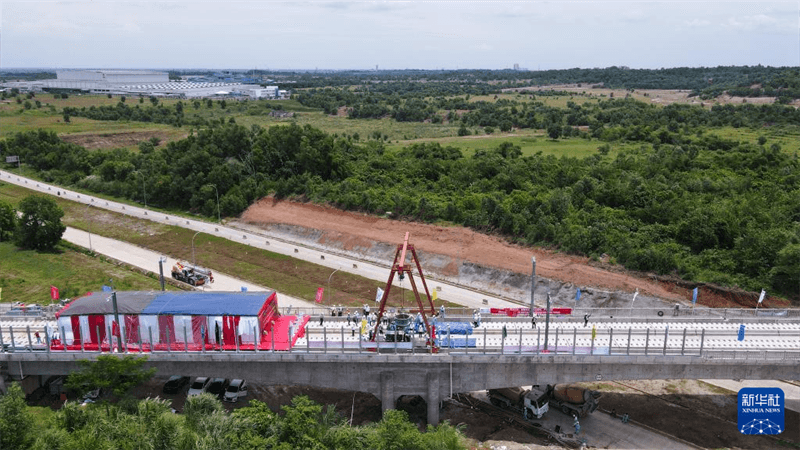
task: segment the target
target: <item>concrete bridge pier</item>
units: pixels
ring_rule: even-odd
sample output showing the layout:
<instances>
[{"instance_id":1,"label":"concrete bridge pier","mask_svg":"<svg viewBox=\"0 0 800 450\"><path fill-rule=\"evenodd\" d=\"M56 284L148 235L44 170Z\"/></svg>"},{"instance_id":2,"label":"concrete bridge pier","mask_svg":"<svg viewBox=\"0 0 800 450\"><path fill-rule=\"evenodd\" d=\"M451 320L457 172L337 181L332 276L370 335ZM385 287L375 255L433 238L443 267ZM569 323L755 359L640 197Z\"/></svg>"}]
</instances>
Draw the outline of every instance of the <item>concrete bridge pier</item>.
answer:
<instances>
[{"instance_id":1,"label":"concrete bridge pier","mask_svg":"<svg viewBox=\"0 0 800 450\"><path fill-rule=\"evenodd\" d=\"M439 412L440 414L439 405L440 401L439 388L439 374L435 370L426 374L427 390L426 400L427 406L427 423L431 425L438 425L439 421Z\"/></svg>"},{"instance_id":2,"label":"concrete bridge pier","mask_svg":"<svg viewBox=\"0 0 800 450\"><path fill-rule=\"evenodd\" d=\"M385 371L380 374L381 384L381 397L382 411L384 411L395 408L396 399L394 393L394 373L389 371Z\"/></svg>"}]
</instances>

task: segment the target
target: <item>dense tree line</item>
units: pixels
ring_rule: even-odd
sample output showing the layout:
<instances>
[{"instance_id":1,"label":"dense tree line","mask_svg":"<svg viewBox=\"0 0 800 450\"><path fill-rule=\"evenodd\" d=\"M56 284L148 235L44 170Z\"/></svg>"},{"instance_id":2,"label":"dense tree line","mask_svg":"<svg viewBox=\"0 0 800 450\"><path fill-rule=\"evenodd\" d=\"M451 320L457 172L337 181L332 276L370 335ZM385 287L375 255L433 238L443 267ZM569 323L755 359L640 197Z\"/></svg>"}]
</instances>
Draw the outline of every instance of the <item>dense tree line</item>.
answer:
<instances>
[{"instance_id":1,"label":"dense tree line","mask_svg":"<svg viewBox=\"0 0 800 450\"><path fill-rule=\"evenodd\" d=\"M174 107L169 107L162 105L158 106L158 101L154 96L151 101L153 105L145 107L138 105L131 106L122 101L114 105L107 105L84 107L79 108L75 107L67 107L63 108L63 114L68 116L83 117L95 120L118 121L133 121L159 123L168 124L179 127L186 123L196 125L202 125L202 122L193 121L189 122L185 118L183 110L184 106L182 102L178 102Z\"/></svg>"},{"instance_id":2,"label":"dense tree line","mask_svg":"<svg viewBox=\"0 0 800 450\"><path fill-rule=\"evenodd\" d=\"M800 99L800 70L795 67L770 67L758 65L750 66L687 67L652 69L632 69L625 67L616 67L585 69L578 68L537 71L519 70L473 70L437 71L427 70L383 71L348 71L324 73L306 73L290 72L273 74L277 79L290 80L295 88L366 85L375 92L397 89L391 85L401 86L412 81L425 80L416 89L422 90L439 89L451 91L449 95L462 95L469 92L458 92L456 86L483 90L483 94L496 92L499 88L539 86L557 84L577 84L596 85L620 89L675 89L688 90L705 98L711 98L725 92L746 97L773 96L785 99ZM443 88L435 87L441 83Z\"/></svg>"},{"instance_id":3,"label":"dense tree line","mask_svg":"<svg viewBox=\"0 0 800 450\"><path fill-rule=\"evenodd\" d=\"M122 150L90 152L44 131L15 134L1 144L42 173L42 178L141 201L145 184L149 204L215 215L216 209L214 186L219 189L221 214L237 215L256 199L271 193L331 203L343 208L429 221L448 221L490 233L497 233L522 244L552 246L564 251L596 257L604 253L631 269L678 274L688 279L740 286L755 290L766 287L775 292L796 293L800 268L800 161L763 137L757 144L732 141L704 131L709 127L728 125L758 128L766 126L798 127L800 120L797 109L780 105L719 106L708 110L683 104L661 108L625 98L557 109L533 102L514 111L515 105L498 102L484 110L517 126L522 117L532 126L574 130L599 139L597 155L583 159L536 155L522 157L520 149L508 143L465 157L457 148L421 143L396 151L386 151L381 139L360 143L348 137L332 136L308 126L242 127L232 123L214 124L166 147L137 152ZM638 147L609 157L609 141L639 142ZM488 123L482 116L462 119Z\"/></svg>"},{"instance_id":4,"label":"dense tree line","mask_svg":"<svg viewBox=\"0 0 800 450\"><path fill-rule=\"evenodd\" d=\"M188 398L180 415L171 410L170 401L156 398L136 401L130 399L113 404L94 404L82 406L75 402L68 402L54 414L52 419L35 428L32 413L25 404L24 395L18 384L13 383L5 396L0 397L0 448L11 450L147 449L202 450L274 449L279 450L356 450L361 449L456 450L465 448L463 436L459 430L446 423L436 426L429 426L427 432L421 433L404 412L390 409L379 423L353 427L330 406L324 407L303 396L295 397L290 405L282 406L282 414L275 413L263 402L252 400L247 406L228 413L217 398L209 394Z\"/></svg>"}]
</instances>

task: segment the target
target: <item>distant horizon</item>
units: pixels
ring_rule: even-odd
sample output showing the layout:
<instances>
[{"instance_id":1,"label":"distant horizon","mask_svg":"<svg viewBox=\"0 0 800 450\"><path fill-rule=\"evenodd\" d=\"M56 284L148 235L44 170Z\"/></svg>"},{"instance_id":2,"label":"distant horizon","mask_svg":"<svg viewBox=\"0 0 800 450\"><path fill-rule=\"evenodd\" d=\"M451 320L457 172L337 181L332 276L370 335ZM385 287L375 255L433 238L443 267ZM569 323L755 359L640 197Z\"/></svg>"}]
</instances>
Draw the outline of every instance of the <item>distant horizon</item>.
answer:
<instances>
[{"instance_id":1,"label":"distant horizon","mask_svg":"<svg viewBox=\"0 0 800 450\"><path fill-rule=\"evenodd\" d=\"M420 2L401 0L368 1L360 0L291 2L255 0L246 2L136 0L123 2L7 0L0 7L0 64L9 68L54 68L67 69L117 67L167 67L176 70L220 70L231 67L277 71L321 71L419 70L434 71L527 69L533 71L629 66L633 69L690 68L745 66L800 67L800 3L784 1L746 2L730 0L709 2L643 1L448 1Z\"/></svg>"},{"instance_id":2,"label":"distant horizon","mask_svg":"<svg viewBox=\"0 0 800 450\"><path fill-rule=\"evenodd\" d=\"M477 67L473 68L459 68L455 69L449 68L435 69L413 68L387 68L383 69L367 68L338 69L328 68L316 68L310 69L294 68L290 69L254 68L238 68L222 67L214 68L190 67L186 68L178 67L165 68L161 67L0 67L0 72L7 71L32 71L49 72L61 70L110 70L152 71L229 71L245 73L251 71L282 72L371 72L375 73L397 71L424 71L429 72L440 71L444 72L467 71L486 71L497 72L502 71L525 72L562 71L571 70L601 70L613 68L622 68L626 70L649 70L654 71L680 69L712 69L720 67L760 67L780 69L800 69L800 65L794 66L773 66L761 64L745 65L692 66L683 66L652 68L640 68L622 65L615 65L603 67L577 67L540 69L522 68L518 69L508 68L494 69Z\"/></svg>"}]
</instances>

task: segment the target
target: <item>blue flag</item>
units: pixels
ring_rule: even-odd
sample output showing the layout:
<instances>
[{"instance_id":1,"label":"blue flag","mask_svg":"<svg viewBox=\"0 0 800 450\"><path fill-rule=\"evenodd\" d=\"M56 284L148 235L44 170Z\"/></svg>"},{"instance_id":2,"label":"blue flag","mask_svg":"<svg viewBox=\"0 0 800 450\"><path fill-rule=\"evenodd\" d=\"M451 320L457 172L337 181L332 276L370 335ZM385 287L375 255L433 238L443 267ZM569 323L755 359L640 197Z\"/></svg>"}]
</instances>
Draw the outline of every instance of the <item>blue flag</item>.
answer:
<instances>
[{"instance_id":1,"label":"blue flag","mask_svg":"<svg viewBox=\"0 0 800 450\"><path fill-rule=\"evenodd\" d=\"M113 289L109 286L105 285L102 286L102 291L105 292L111 292L112 290Z\"/></svg>"},{"instance_id":2,"label":"blue flag","mask_svg":"<svg viewBox=\"0 0 800 450\"><path fill-rule=\"evenodd\" d=\"M241 288L241 292L247 292L247 288L246 286L242 286Z\"/></svg>"},{"instance_id":3,"label":"blue flag","mask_svg":"<svg viewBox=\"0 0 800 450\"><path fill-rule=\"evenodd\" d=\"M692 302L693 305L696 304L697 301L698 289L696 286L693 291L693 295Z\"/></svg>"},{"instance_id":4,"label":"blue flag","mask_svg":"<svg viewBox=\"0 0 800 450\"><path fill-rule=\"evenodd\" d=\"M576 304L580 299L581 296L581 292L580 288L578 288L576 294Z\"/></svg>"}]
</instances>

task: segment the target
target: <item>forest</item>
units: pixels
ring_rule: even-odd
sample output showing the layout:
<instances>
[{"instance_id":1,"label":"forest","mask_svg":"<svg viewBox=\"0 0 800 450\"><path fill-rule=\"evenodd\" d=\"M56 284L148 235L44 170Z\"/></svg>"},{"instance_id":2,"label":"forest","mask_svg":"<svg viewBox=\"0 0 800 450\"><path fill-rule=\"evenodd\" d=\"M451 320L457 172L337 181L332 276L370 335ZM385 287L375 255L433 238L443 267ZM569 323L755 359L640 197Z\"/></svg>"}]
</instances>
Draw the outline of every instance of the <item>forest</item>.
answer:
<instances>
[{"instance_id":1,"label":"forest","mask_svg":"<svg viewBox=\"0 0 800 450\"><path fill-rule=\"evenodd\" d=\"M0 448L12 450L116 450L121 449L230 450L266 448L280 450L357 450L361 449L382 450L400 449L415 450L458 450L466 448L460 430L446 423L429 427L426 433L421 433L402 410L388 410L379 422L362 426L353 426L331 406L324 407L305 396L295 397L289 405L282 406L280 414L272 411L266 403L252 399L247 406L228 412L213 394L204 394L187 399L183 411L176 413L167 399L151 398L136 400L127 396L114 403L104 400L87 406L71 400L56 411L26 406L24 394L18 384L12 384L7 394L0 398Z\"/></svg>"},{"instance_id":2,"label":"forest","mask_svg":"<svg viewBox=\"0 0 800 450\"><path fill-rule=\"evenodd\" d=\"M327 203L341 208L420 221L463 225L525 245L543 246L595 258L605 255L629 269L675 275L691 280L794 296L800 284L800 160L763 135L755 142L742 142L710 132L719 127L795 132L800 124L800 110L785 105L716 105L710 108L677 104L661 107L622 97L579 104L571 100L564 109L550 106L538 101L469 101L468 96L432 97L398 96L399 104L386 103L386 93L374 105L413 114L446 108L464 109L448 119L465 127L543 128L551 140L572 136L597 144L595 153L586 159L535 152L526 155L510 141L469 153L453 146L422 142L391 150L379 135L363 141L349 134L329 134L308 125L242 126L219 118L192 130L188 137L157 148L143 141L136 151L125 149L93 151L62 141L55 133L42 130L17 133L0 142L0 154L17 154L45 180L142 202L145 186L149 205L212 216L216 214L215 185L222 215L237 216L255 200L268 194ZM69 112L76 114L107 114L110 121L116 112L149 111L153 117L179 117L178 106L108 106ZM313 99L333 99L346 91L332 88L310 92L309 106Z\"/></svg>"},{"instance_id":3,"label":"forest","mask_svg":"<svg viewBox=\"0 0 800 450\"><path fill-rule=\"evenodd\" d=\"M404 82L424 80L424 85L454 83L474 89L477 85L489 93L497 93L503 88L566 84L602 85L609 88L624 89L679 89L692 91L693 95L708 99L727 91L733 95L749 97L776 96L781 104L800 97L800 68L757 66L727 66L688 68L635 69L614 66L605 68L580 68L553 70L443 70L349 71L320 73L312 72L300 72L266 73L277 81L290 80L295 88L319 88L335 86L368 85L372 88ZM459 95L469 93L460 91Z\"/></svg>"}]
</instances>

